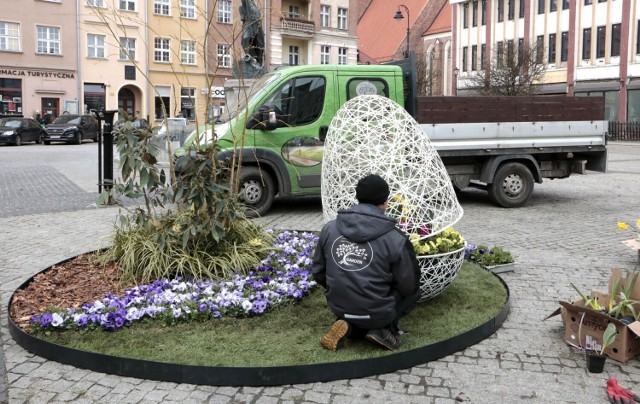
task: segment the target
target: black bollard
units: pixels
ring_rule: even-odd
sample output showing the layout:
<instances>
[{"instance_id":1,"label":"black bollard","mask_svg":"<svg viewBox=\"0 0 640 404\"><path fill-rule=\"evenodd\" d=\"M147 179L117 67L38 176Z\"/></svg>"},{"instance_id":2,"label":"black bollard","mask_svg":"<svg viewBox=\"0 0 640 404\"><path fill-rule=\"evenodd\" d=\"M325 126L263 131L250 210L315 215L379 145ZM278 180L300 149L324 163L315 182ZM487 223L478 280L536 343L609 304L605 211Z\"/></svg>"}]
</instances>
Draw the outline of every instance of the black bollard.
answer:
<instances>
[{"instance_id":1,"label":"black bollard","mask_svg":"<svg viewBox=\"0 0 640 404\"><path fill-rule=\"evenodd\" d=\"M99 129L98 136L98 194L101 194L102 190L103 183L102 172L102 141L103 137L102 130L102 123L101 123L104 118L102 109L98 111L99 110L89 110L96 118L98 122L98 131Z\"/></svg>"},{"instance_id":2,"label":"black bollard","mask_svg":"<svg viewBox=\"0 0 640 404\"><path fill-rule=\"evenodd\" d=\"M105 121L102 129L103 137L103 153L104 151L103 161L104 189L109 191L112 187L113 181L113 128L114 116L119 110L109 110L107 111L102 111L103 116Z\"/></svg>"}]
</instances>

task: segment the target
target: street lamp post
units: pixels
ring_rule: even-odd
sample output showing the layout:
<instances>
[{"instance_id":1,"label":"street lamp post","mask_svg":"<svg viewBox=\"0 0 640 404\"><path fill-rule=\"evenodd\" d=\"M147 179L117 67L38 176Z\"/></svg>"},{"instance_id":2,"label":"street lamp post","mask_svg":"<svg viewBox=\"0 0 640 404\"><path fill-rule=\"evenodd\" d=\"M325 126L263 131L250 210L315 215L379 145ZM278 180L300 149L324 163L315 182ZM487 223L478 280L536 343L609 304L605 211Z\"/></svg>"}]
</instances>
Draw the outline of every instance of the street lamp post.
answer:
<instances>
[{"instance_id":1,"label":"street lamp post","mask_svg":"<svg viewBox=\"0 0 640 404\"><path fill-rule=\"evenodd\" d=\"M410 46L410 15L408 7L402 4L400 4L398 9L394 17L394 19L399 20L403 19L404 17L400 9L400 7L404 8L407 14L407 26L406 41L406 45L405 58L409 58Z\"/></svg>"}]
</instances>

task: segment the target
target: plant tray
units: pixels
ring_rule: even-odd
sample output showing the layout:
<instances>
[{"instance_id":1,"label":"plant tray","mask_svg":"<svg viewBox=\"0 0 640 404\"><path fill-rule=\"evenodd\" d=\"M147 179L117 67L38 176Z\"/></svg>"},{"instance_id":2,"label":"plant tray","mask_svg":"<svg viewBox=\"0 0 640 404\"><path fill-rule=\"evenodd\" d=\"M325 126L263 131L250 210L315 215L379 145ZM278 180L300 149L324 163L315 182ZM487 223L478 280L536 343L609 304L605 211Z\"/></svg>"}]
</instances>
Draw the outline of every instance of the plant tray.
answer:
<instances>
[{"instance_id":1,"label":"plant tray","mask_svg":"<svg viewBox=\"0 0 640 404\"><path fill-rule=\"evenodd\" d=\"M518 263L514 262L512 263L493 265L481 265L483 268L495 274L503 273L507 272L511 272L515 270L515 265Z\"/></svg>"}]
</instances>

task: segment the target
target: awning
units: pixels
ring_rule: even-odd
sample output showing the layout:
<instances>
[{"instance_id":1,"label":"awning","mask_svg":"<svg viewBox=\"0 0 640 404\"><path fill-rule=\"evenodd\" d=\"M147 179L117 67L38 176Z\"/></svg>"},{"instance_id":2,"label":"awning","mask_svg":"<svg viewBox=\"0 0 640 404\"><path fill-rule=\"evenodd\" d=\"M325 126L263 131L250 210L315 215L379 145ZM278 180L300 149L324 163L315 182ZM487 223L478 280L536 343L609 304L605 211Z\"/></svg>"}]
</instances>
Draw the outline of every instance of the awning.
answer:
<instances>
[{"instance_id":1,"label":"awning","mask_svg":"<svg viewBox=\"0 0 640 404\"><path fill-rule=\"evenodd\" d=\"M574 89L575 92L602 91L616 91L620 89L620 85L618 80L611 81L590 81L576 82Z\"/></svg>"}]
</instances>

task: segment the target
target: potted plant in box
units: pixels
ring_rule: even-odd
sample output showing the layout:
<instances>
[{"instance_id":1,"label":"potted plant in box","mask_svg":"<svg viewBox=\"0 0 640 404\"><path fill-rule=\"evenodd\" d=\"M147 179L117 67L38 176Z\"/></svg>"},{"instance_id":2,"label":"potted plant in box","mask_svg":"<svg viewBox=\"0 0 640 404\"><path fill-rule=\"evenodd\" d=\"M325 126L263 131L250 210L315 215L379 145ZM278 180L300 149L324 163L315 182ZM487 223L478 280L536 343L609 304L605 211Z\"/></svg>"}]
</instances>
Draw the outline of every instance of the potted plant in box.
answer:
<instances>
[{"instance_id":1,"label":"potted plant in box","mask_svg":"<svg viewBox=\"0 0 640 404\"><path fill-rule=\"evenodd\" d=\"M586 362L588 371L592 373L600 373L603 371L605 362L607 357L604 353L604 350L615 341L617 333L616 327L613 323L609 323L603 335L602 344L600 350L595 349L591 350L586 350Z\"/></svg>"}]
</instances>

